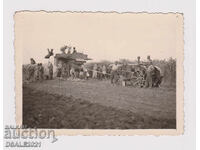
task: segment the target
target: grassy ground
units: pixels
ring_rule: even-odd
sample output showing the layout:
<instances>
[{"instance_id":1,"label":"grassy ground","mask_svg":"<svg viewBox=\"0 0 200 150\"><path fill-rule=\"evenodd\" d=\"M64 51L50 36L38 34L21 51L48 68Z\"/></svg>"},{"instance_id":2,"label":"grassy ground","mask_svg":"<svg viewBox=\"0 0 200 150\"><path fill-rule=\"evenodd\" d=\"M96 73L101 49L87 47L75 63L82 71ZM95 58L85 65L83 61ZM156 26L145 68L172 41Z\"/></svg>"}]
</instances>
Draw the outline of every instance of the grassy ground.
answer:
<instances>
[{"instance_id":1,"label":"grassy ground","mask_svg":"<svg viewBox=\"0 0 200 150\"><path fill-rule=\"evenodd\" d=\"M176 92L174 88L167 88L163 87L155 89L131 88L129 87L113 86L107 81L96 81L92 80L84 82L61 81L55 80L50 81L46 81L24 85L23 90L23 124L29 127L46 128L57 128L80 129L132 129L159 129L166 128L164 129L176 128Z\"/></svg>"}]
</instances>

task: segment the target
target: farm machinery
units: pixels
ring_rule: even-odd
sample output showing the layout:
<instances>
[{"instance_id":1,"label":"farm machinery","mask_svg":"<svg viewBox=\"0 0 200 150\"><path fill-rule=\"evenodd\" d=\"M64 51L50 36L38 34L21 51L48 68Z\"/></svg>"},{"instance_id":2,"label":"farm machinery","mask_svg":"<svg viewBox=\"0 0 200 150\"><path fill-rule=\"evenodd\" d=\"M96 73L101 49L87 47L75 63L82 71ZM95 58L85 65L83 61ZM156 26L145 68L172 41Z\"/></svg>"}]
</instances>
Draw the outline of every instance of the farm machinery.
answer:
<instances>
[{"instance_id":1,"label":"farm machinery","mask_svg":"<svg viewBox=\"0 0 200 150\"><path fill-rule=\"evenodd\" d=\"M139 87L143 87L145 86L146 74L147 67L145 65L135 64L130 64L126 65L123 65L118 68L117 73L115 78L116 78L115 80L117 84L121 84L123 86L128 86Z\"/></svg>"},{"instance_id":2,"label":"farm machinery","mask_svg":"<svg viewBox=\"0 0 200 150\"><path fill-rule=\"evenodd\" d=\"M148 85L148 86L153 87L159 87L162 81L163 76L161 72L161 69L157 66L149 65L151 66L149 66L145 64L129 64L127 65L123 65L119 67L117 71L115 83L120 84L123 86L143 87L147 86L145 84L147 83L152 85ZM149 82L146 82L147 81Z\"/></svg>"}]
</instances>

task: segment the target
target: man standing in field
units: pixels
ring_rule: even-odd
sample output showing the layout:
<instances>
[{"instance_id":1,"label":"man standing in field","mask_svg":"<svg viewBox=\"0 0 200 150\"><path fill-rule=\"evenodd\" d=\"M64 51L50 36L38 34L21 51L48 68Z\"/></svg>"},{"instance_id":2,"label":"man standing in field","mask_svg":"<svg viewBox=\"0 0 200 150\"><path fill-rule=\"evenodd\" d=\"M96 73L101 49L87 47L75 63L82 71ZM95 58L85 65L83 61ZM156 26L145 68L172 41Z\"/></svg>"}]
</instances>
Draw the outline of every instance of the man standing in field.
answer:
<instances>
[{"instance_id":1,"label":"man standing in field","mask_svg":"<svg viewBox=\"0 0 200 150\"><path fill-rule=\"evenodd\" d=\"M137 60L138 65L140 65L141 64L140 59L140 55L139 57L138 55Z\"/></svg>"},{"instance_id":2,"label":"man standing in field","mask_svg":"<svg viewBox=\"0 0 200 150\"><path fill-rule=\"evenodd\" d=\"M148 66L153 65L152 58L151 60L150 55L148 55L147 58L147 64Z\"/></svg>"},{"instance_id":3,"label":"man standing in field","mask_svg":"<svg viewBox=\"0 0 200 150\"><path fill-rule=\"evenodd\" d=\"M86 66L82 65L82 67L84 75L84 79L88 79L89 77L88 68L87 70Z\"/></svg>"},{"instance_id":4,"label":"man standing in field","mask_svg":"<svg viewBox=\"0 0 200 150\"><path fill-rule=\"evenodd\" d=\"M49 79L52 80L53 78L53 66L51 62L49 60L48 64L49 74Z\"/></svg>"},{"instance_id":5,"label":"man standing in field","mask_svg":"<svg viewBox=\"0 0 200 150\"><path fill-rule=\"evenodd\" d=\"M96 80L97 76L97 71L98 67L97 64L94 64L93 69L93 78L95 78Z\"/></svg>"},{"instance_id":6,"label":"man standing in field","mask_svg":"<svg viewBox=\"0 0 200 150\"><path fill-rule=\"evenodd\" d=\"M40 64L39 62L38 67L38 75L39 81L43 80L44 72L44 68L41 62Z\"/></svg>"},{"instance_id":7,"label":"man standing in field","mask_svg":"<svg viewBox=\"0 0 200 150\"><path fill-rule=\"evenodd\" d=\"M105 65L103 65L102 69L103 79L106 79L106 76L107 70Z\"/></svg>"},{"instance_id":8,"label":"man standing in field","mask_svg":"<svg viewBox=\"0 0 200 150\"><path fill-rule=\"evenodd\" d=\"M111 83L113 84L117 82L118 72L117 71L119 66L117 61L114 62L116 63L112 65L111 72Z\"/></svg>"},{"instance_id":9,"label":"man standing in field","mask_svg":"<svg viewBox=\"0 0 200 150\"><path fill-rule=\"evenodd\" d=\"M61 77L62 69L62 63L60 62L58 62L57 71L57 75L56 76L60 78Z\"/></svg>"},{"instance_id":10,"label":"man standing in field","mask_svg":"<svg viewBox=\"0 0 200 150\"><path fill-rule=\"evenodd\" d=\"M146 76L145 87L149 87L152 88L153 86L153 76L154 68L153 63L150 57L150 55L148 55L147 58L147 65Z\"/></svg>"},{"instance_id":11,"label":"man standing in field","mask_svg":"<svg viewBox=\"0 0 200 150\"><path fill-rule=\"evenodd\" d=\"M153 86L153 75L154 69L153 65L150 65L147 69L146 74L146 78L145 87L149 87L152 88Z\"/></svg>"}]
</instances>

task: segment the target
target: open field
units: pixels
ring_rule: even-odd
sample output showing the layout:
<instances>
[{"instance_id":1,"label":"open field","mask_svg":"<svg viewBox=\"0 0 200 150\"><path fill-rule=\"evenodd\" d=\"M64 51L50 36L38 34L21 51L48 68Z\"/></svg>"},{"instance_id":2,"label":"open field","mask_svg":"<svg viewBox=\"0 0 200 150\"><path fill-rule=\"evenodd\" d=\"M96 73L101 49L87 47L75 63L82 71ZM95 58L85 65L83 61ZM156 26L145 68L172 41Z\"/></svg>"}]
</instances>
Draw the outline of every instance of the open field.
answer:
<instances>
[{"instance_id":1,"label":"open field","mask_svg":"<svg viewBox=\"0 0 200 150\"><path fill-rule=\"evenodd\" d=\"M83 81L79 81L75 82L71 81L50 80L35 83L25 84L23 88L23 124L29 127L46 128L57 128L82 129L86 128L93 129L155 129L163 128L168 129L172 129L176 128L176 92L175 88L171 88L165 87L148 89L142 88L125 87L119 86L114 86L109 83L109 81L99 81L95 80Z\"/></svg>"}]
</instances>

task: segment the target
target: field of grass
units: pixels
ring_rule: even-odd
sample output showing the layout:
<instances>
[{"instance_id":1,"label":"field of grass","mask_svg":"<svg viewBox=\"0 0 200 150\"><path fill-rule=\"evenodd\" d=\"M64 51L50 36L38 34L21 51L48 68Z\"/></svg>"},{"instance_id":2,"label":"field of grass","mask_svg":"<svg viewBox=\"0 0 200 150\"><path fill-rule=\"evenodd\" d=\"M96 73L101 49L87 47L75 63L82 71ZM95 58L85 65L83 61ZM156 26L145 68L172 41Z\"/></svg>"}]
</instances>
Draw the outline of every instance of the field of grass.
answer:
<instances>
[{"instance_id":1,"label":"field of grass","mask_svg":"<svg viewBox=\"0 0 200 150\"><path fill-rule=\"evenodd\" d=\"M176 92L175 88L164 87L148 89L144 88L139 88L116 86L111 85L108 81L99 81L95 80L72 82L74 81L68 81L53 80L49 81L45 81L27 84L23 86L23 124L28 127L47 128L55 128L78 129L176 129Z\"/></svg>"}]
</instances>

